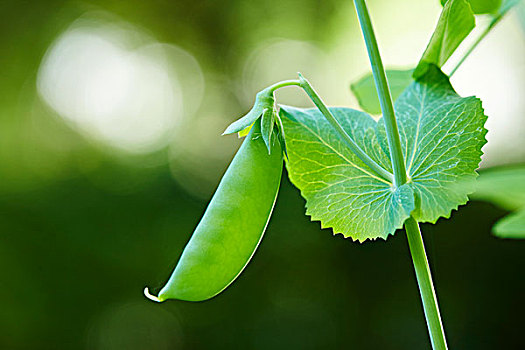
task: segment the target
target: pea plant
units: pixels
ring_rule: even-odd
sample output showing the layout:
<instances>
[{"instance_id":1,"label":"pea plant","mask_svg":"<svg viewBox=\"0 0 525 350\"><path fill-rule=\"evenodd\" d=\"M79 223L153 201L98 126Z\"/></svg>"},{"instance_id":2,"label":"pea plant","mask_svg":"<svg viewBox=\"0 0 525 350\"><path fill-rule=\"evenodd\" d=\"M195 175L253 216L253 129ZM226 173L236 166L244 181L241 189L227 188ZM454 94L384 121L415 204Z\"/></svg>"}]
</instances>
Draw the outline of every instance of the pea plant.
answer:
<instances>
[{"instance_id":1,"label":"pea plant","mask_svg":"<svg viewBox=\"0 0 525 350\"><path fill-rule=\"evenodd\" d=\"M358 242L387 238L403 227L407 237L433 349L447 349L447 344L419 223L426 222L434 223L441 217L450 218L451 211L468 202L486 139L485 116L480 100L475 97L461 97L454 90L448 79L483 38L517 1L461 0L441 1L444 7L428 45L414 70L385 72L365 0L355 0L355 5L373 72L351 86L364 112L349 108L327 107L307 79L300 74L297 80L287 80L273 84L257 94L253 108L243 117L230 125L223 134L237 133L245 139L226 172L167 283L155 297L145 288L147 298L160 302L169 299L200 301L214 297L233 282L249 262L261 240L272 213L279 189L284 160L289 178L306 200L306 214L326 228ZM440 69L475 26L475 14L485 14L493 19L448 75ZM276 106L274 92L279 89L292 86L303 89L316 107L305 109L282 105ZM378 121L370 116L382 111L382 116Z\"/></svg>"}]
</instances>

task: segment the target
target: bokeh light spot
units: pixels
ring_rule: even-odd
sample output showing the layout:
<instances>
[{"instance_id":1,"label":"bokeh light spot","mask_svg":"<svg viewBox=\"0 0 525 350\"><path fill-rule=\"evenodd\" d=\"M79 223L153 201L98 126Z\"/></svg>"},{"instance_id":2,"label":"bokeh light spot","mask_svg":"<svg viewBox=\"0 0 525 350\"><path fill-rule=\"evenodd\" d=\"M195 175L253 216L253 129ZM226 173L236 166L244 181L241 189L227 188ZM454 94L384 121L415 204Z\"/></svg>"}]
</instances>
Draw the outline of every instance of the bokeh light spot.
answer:
<instances>
[{"instance_id":1,"label":"bokeh light spot","mask_svg":"<svg viewBox=\"0 0 525 350\"><path fill-rule=\"evenodd\" d=\"M185 95L196 96L191 102L192 106L198 105L202 97L203 81L202 74L196 60L182 50L172 45L160 44L143 32L126 23L97 19L95 15L90 15L89 19L84 16L75 22L51 45L42 62L39 70L37 86L40 96L69 124L75 129L86 136L114 148L134 153L147 153L165 147L185 112L183 104ZM177 72L193 72L194 79L187 94L184 93ZM189 70L178 66L170 58L175 54L191 66Z\"/></svg>"}]
</instances>

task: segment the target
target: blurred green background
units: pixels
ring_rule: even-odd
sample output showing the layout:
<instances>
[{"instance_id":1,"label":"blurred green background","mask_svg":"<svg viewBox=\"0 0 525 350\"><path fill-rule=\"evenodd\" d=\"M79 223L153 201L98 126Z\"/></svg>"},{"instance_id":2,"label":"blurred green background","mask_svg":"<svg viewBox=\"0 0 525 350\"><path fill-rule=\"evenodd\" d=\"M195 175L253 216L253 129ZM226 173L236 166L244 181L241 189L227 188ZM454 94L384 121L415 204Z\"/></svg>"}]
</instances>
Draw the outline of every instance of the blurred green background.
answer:
<instances>
[{"instance_id":1,"label":"blurred green background","mask_svg":"<svg viewBox=\"0 0 525 350\"><path fill-rule=\"evenodd\" d=\"M305 74L329 104L357 107L348 85L368 71L368 62L351 1L324 0L215 1L165 0L97 1L48 0L44 1L0 1L0 349L429 349L423 312L405 238L402 231L387 240L360 244L333 235L304 215L304 201L285 177L273 217L257 254L239 279L220 296L201 304L172 301L157 305L141 294L147 284L155 292L165 283L239 143L236 138L219 136L225 127L249 108L257 91L275 81L293 78L298 70ZM525 242L495 239L489 229L505 212L487 203L473 202L434 225L422 225L451 349L518 349L522 344ZM509 15L454 75L453 83L460 94L481 96L488 118L489 138L482 167L525 161L525 83L525 42L520 9ZM439 0L370 1L370 6L385 63L394 67L412 67L422 53L440 12ZM278 93L281 103L309 106L301 93L292 90Z\"/></svg>"}]
</instances>

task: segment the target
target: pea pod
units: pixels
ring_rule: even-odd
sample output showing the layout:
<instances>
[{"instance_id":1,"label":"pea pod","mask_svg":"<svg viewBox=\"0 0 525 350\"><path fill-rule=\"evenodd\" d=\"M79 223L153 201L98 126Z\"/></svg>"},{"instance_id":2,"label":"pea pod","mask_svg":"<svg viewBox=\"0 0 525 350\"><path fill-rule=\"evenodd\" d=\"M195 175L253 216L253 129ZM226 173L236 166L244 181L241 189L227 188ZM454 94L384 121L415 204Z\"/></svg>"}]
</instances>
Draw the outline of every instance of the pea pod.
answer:
<instances>
[{"instance_id":1,"label":"pea pod","mask_svg":"<svg viewBox=\"0 0 525 350\"><path fill-rule=\"evenodd\" d=\"M222 291L235 280L249 262L261 240L270 217L276 200L281 178L283 162L282 150L278 138L273 138L270 156L262 138L260 123L255 123L238 151L222 179L200 222L196 228L167 284L161 290L158 297L151 296L146 289L146 296L157 301L163 301L167 299L177 299L189 301L202 301L213 297Z\"/></svg>"}]
</instances>

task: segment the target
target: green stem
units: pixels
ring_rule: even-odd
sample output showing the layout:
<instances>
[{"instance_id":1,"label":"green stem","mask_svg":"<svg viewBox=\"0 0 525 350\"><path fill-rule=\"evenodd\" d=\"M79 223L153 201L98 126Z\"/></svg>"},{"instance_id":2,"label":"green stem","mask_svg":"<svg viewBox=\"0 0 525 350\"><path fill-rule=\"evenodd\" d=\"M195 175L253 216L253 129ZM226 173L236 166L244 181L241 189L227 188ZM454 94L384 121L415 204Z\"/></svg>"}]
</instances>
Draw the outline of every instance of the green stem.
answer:
<instances>
[{"instance_id":1,"label":"green stem","mask_svg":"<svg viewBox=\"0 0 525 350\"><path fill-rule=\"evenodd\" d=\"M290 86L299 86L301 85L299 80L286 80L274 84L268 87L267 89L273 92L274 91L280 88Z\"/></svg>"},{"instance_id":2,"label":"green stem","mask_svg":"<svg viewBox=\"0 0 525 350\"><path fill-rule=\"evenodd\" d=\"M299 73L299 77L300 85L323 115L342 138L353 153L375 172L384 179L390 182L393 182L393 176L365 153L346 132L327 107L320 97L307 80Z\"/></svg>"},{"instance_id":3,"label":"green stem","mask_svg":"<svg viewBox=\"0 0 525 350\"><path fill-rule=\"evenodd\" d=\"M492 19L492 20L477 39L470 47L460 60L456 65L451 71L448 76L451 77L475 49L478 45L495 26L497 24L498 24L503 17L506 12L503 12L505 13L500 14Z\"/></svg>"},{"instance_id":4,"label":"green stem","mask_svg":"<svg viewBox=\"0 0 525 350\"><path fill-rule=\"evenodd\" d=\"M380 55L376 39L366 5L364 0L354 0L359 20L365 41L379 98L384 120L394 173L395 185L397 188L407 182L407 178L399 134L391 96L387 81L385 72Z\"/></svg>"},{"instance_id":5,"label":"green stem","mask_svg":"<svg viewBox=\"0 0 525 350\"><path fill-rule=\"evenodd\" d=\"M433 349L447 349L446 339L441 319L437 298L433 284L429 264L427 259L422 235L418 224L416 220L411 217L405 221L405 229L407 236L410 250L422 300L426 319L429 332L431 336L431 340Z\"/></svg>"},{"instance_id":6,"label":"green stem","mask_svg":"<svg viewBox=\"0 0 525 350\"><path fill-rule=\"evenodd\" d=\"M451 77L463 63L467 58L475 49L478 45L486 36L503 18L511 9L514 5L508 5L505 7L500 9L500 12L495 15L487 27L483 31L480 35L467 51L464 55L456 65L450 72L449 77Z\"/></svg>"},{"instance_id":7,"label":"green stem","mask_svg":"<svg viewBox=\"0 0 525 350\"><path fill-rule=\"evenodd\" d=\"M364 0L354 0L359 20L368 51L377 90L385 123L388 141L394 173L395 186L398 187L408 182L398 129L389 88L369 14ZM436 296L421 234L418 223L414 218L410 216L405 223L405 227L414 266L422 300L428 328L432 344L434 350L443 350L447 349L446 341L441 320Z\"/></svg>"}]
</instances>

